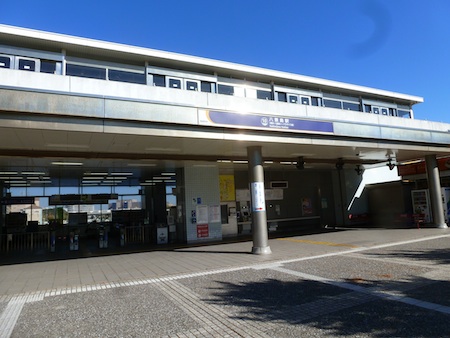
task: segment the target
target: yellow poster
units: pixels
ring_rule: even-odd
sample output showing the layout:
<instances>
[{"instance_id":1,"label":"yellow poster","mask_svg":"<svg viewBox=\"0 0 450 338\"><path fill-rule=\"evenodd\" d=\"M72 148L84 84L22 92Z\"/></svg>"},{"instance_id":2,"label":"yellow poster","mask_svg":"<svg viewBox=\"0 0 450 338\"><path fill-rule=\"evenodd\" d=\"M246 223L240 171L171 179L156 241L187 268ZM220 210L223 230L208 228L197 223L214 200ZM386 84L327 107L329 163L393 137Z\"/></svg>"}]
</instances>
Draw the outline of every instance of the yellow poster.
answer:
<instances>
[{"instance_id":1,"label":"yellow poster","mask_svg":"<svg viewBox=\"0 0 450 338\"><path fill-rule=\"evenodd\" d=\"M221 202L234 201L236 200L234 177L233 175L220 175L219 177L220 191L220 200Z\"/></svg>"}]
</instances>

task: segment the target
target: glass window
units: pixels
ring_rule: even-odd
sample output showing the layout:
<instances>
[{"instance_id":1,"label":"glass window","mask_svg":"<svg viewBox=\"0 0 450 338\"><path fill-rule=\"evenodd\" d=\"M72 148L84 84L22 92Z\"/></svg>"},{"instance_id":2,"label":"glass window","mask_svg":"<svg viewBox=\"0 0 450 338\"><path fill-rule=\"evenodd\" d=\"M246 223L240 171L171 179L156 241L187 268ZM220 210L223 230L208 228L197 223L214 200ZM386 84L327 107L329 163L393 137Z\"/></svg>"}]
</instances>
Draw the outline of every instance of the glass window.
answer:
<instances>
[{"instance_id":1,"label":"glass window","mask_svg":"<svg viewBox=\"0 0 450 338\"><path fill-rule=\"evenodd\" d=\"M287 94L283 92L279 92L277 93L278 99L278 101L285 102L287 102Z\"/></svg>"},{"instance_id":2,"label":"glass window","mask_svg":"<svg viewBox=\"0 0 450 338\"><path fill-rule=\"evenodd\" d=\"M19 64L18 69L23 70L31 71L35 71L36 67L36 63L34 60L20 59L19 60Z\"/></svg>"},{"instance_id":3,"label":"glass window","mask_svg":"<svg viewBox=\"0 0 450 338\"><path fill-rule=\"evenodd\" d=\"M106 69L104 68L100 68L88 66L81 65L67 64L66 69L66 75L72 76L76 76L89 78L100 79L106 79Z\"/></svg>"},{"instance_id":4,"label":"glass window","mask_svg":"<svg viewBox=\"0 0 450 338\"><path fill-rule=\"evenodd\" d=\"M311 104L314 106L322 106L322 99L319 97L311 97Z\"/></svg>"},{"instance_id":5,"label":"glass window","mask_svg":"<svg viewBox=\"0 0 450 338\"><path fill-rule=\"evenodd\" d=\"M398 116L404 118L409 118L411 117L410 112L410 111L398 109L397 112L398 112Z\"/></svg>"},{"instance_id":6,"label":"glass window","mask_svg":"<svg viewBox=\"0 0 450 338\"><path fill-rule=\"evenodd\" d=\"M40 72L43 73L55 74L56 72L56 63L55 61L45 60L41 60Z\"/></svg>"},{"instance_id":7,"label":"glass window","mask_svg":"<svg viewBox=\"0 0 450 338\"><path fill-rule=\"evenodd\" d=\"M272 98L271 92L269 91L261 90L257 90L257 98L260 99L271 100Z\"/></svg>"},{"instance_id":8,"label":"glass window","mask_svg":"<svg viewBox=\"0 0 450 338\"><path fill-rule=\"evenodd\" d=\"M10 68L11 63L11 59L8 57L4 56L0 56L0 68Z\"/></svg>"},{"instance_id":9,"label":"glass window","mask_svg":"<svg viewBox=\"0 0 450 338\"><path fill-rule=\"evenodd\" d=\"M153 77L153 84L154 86L165 87L165 76L161 75L158 75L154 74Z\"/></svg>"},{"instance_id":10,"label":"glass window","mask_svg":"<svg viewBox=\"0 0 450 338\"><path fill-rule=\"evenodd\" d=\"M182 80L178 79L169 78L169 86L170 88L174 88L181 89L181 81Z\"/></svg>"},{"instance_id":11,"label":"glass window","mask_svg":"<svg viewBox=\"0 0 450 338\"><path fill-rule=\"evenodd\" d=\"M302 97L301 99L301 103L305 105L309 105L310 103L310 101L308 97Z\"/></svg>"},{"instance_id":12,"label":"glass window","mask_svg":"<svg viewBox=\"0 0 450 338\"><path fill-rule=\"evenodd\" d=\"M119 70L109 69L108 72L108 79L112 81L126 82L129 83L146 84L146 78L144 73L138 73Z\"/></svg>"},{"instance_id":13,"label":"glass window","mask_svg":"<svg viewBox=\"0 0 450 338\"><path fill-rule=\"evenodd\" d=\"M232 95L234 94L234 87L232 86L220 84L218 84L218 92L219 94Z\"/></svg>"},{"instance_id":14,"label":"glass window","mask_svg":"<svg viewBox=\"0 0 450 338\"><path fill-rule=\"evenodd\" d=\"M381 108L381 111L382 115L388 115L388 109L386 108Z\"/></svg>"},{"instance_id":15,"label":"glass window","mask_svg":"<svg viewBox=\"0 0 450 338\"><path fill-rule=\"evenodd\" d=\"M371 113L371 105L365 104L364 105L364 112L369 113Z\"/></svg>"},{"instance_id":16,"label":"glass window","mask_svg":"<svg viewBox=\"0 0 450 338\"><path fill-rule=\"evenodd\" d=\"M332 100L328 99L324 99L323 102L324 102L324 106L327 107L332 108L336 108L341 109L342 107L342 102L340 101Z\"/></svg>"},{"instance_id":17,"label":"glass window","mask_svg":"<svg viewBox=\"0 0 450 338\"><path fill-rule=\"evenodd\" d=\"M379 114L380 113L379 108L380 107L373 107L373 110L372 110L374 114Z\"/></svg>"},{"instance_id":18,"label":"glass window","mask_svg":"<svg viewBox=\"0 0 450 338\"><path fill-rule=\"evenodd\" d=\"M298 101L298 96L296 95L288 95L289 102L292 103L297 103Z\"/></svg>"},{"instance_id":19,"label":"glass window","mask_svg":"<svg viewBox=\"0 0 450 338\"><path fill-rule=\"evenodd\" d=\"M198 91L198 83L195 81L186 81L186 89L189 90L194 91Z\"/></svg>"},{"instance_id":20,"label":"glass window","mask_svg":"<svg viewBox=\"0 0 450 338\"><path fill-rule=\"evenodd\" d=\"M212 84L209 82L205 81L201 81L201 91L204 92L212 92Z\"/></svg>"},{"instance_id":21,"label":"glass window","mask_svg":"<svg viewBox=\"0 0 450 338\"><path fill-rule=\"evenodd\" d=\"M356 111L360 111L360 105L358 103L344 102L343 103L343 109L348 110Z\"/></svg>"},{"instance_id":22,"label":"glass window","mask_svg":"<svg viewBox=\"0 0 450 338\"><path fill-rule=\"evenodd\" d=\"M395 108L389 108L389 115L392 116L397 116L397 113Z\"/></svg>"}]
</instances>

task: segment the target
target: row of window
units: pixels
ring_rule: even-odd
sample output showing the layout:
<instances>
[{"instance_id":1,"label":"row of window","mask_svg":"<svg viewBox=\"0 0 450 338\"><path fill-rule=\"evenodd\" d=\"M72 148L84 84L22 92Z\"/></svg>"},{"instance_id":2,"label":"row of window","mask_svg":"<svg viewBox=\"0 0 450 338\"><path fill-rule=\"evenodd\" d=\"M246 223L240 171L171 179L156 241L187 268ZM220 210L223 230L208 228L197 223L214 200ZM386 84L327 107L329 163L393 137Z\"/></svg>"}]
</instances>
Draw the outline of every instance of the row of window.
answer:
<instances>
[{"instance_id":1,"label":"row of window","mask_svg":"<svg viewBox=\"0 0 450 338\"><path fill-rule=\"evenodd\" d=\"M396 116L410 118L410 111L407 109L399 109L373 105L362 102L357 98L352 98L348 100L333 99L320 96L295 94L287 92L258 89L246 92L243 88L229 84L217 83L209 81L196 80L151 73L147 74L143 71L131 71L120 69L116 69L109 67L101 67L75 63L67 62L65 71L65 75L131 83L142 84L151 84L154 86L205 92L248 97L252 97L263 100L276 100L282 102L297 104L308 105L378 114L389 116ZM62 63L55 61L29 58L7 55L0 55L0 68L10 68L22 70L56 74L62 74Z\"/></svg>"}]
</instances>

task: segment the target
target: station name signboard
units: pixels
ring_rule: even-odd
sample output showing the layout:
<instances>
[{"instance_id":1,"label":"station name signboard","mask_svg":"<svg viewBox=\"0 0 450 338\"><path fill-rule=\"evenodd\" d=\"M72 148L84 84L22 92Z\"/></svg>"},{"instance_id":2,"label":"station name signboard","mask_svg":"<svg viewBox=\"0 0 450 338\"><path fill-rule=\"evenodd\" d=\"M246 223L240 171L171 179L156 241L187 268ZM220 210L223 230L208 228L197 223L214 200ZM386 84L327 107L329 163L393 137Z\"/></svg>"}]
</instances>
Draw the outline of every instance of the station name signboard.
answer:
<instances>
[{"instance_id":1,"label":"station name signboard","mask_svg":"<svg viewBox=\"0 0 450 338\"><path fill-rule=\"evenodd\" d=\"M118 194L67 194L65 195L54 195L50 196L49 201L49 205L63 205L84 204L107 204L111 200L118 199Z\"/></svg>"},{"instance_id":2,"label":"station name signboard","mask_svg":"<svg viewBox=\"0 0 450 338\"><path fill-rule=\"evenodd\" d=\"M199 125L235 126L244 127L255 129L260 129L284 131L297 132L321 133L332 134L334 131L332 122L301 119L289 117L285 117L266 115L247 114L234 112L229 112L210 110L199 110Z\"/></svg>"}]
</instances>

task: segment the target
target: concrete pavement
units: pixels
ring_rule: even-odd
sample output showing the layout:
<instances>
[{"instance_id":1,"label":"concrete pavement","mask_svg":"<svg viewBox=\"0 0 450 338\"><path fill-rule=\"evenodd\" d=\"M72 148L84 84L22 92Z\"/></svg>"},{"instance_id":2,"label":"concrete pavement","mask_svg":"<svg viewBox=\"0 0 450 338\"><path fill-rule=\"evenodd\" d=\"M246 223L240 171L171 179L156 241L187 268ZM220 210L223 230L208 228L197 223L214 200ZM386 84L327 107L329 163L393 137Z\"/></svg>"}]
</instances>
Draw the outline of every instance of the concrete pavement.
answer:
<instances>
[{"instance_id":1,"label":"concrete pavement","mask_svg":"<svg viewBox=\"0 0 450 338\"><path fill-rule=\"evenodd\" d=\"M364 230L346 230L319 234L273 239L269 241L273 254L265 256L251 255L252 242L245 242L81 259L0 266L0 337L226 337L281 337L316 336L387 337L397 336L450 337L450 231L446 229L368 229Z\"/></svg>"}]
</instances>

